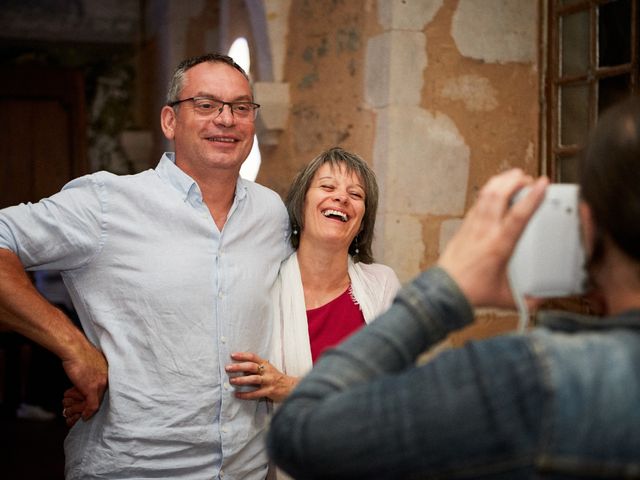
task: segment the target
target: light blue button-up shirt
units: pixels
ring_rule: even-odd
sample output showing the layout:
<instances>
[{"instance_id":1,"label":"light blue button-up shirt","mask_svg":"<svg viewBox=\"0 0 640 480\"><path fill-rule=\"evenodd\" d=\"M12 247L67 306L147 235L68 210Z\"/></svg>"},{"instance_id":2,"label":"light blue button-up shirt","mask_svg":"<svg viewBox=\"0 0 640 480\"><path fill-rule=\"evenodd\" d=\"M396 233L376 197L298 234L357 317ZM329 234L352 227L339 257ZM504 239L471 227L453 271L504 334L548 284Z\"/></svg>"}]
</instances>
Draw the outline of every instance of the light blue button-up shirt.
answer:
<instances>
[{"instance_id":1,"label":"light blue button-up shirt","mask_svg":"<svg viewBox=\"0 0 640 480\"><path fill-rule=\"evenodd\" d=\"M224 369L233 351L251 351L266 357L269 347L272 317L269 293L281 262L288 254L286 209L276 193L252 182L238 179L234 201L223 229L219 231L204 202L198 185L175 165L172 154L165 154L156 169L127 177L101 172L73 180L59 193L37 203L12 207L0 211L0 247L16 252L27 269L60 269L88 338L103 351L109 364L109 387L99 412L88 422L79 421L66 438L67 478L264 479L268 467L262 439L269 415L267 402L237 400Z\"/></svg>"}]
</instances>

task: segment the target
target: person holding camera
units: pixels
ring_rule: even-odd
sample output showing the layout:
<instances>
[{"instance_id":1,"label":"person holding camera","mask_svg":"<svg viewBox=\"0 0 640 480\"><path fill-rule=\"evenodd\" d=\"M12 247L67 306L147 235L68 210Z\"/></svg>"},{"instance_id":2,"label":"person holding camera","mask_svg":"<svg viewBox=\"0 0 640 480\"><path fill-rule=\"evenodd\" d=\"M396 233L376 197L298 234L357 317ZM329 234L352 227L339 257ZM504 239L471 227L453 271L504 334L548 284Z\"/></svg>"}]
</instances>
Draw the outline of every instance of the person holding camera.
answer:
<instances>
[{"instance_id":1,"label":"person holding camera","mask_svg":"<svg viewBox=\"0 0 640 480\"><path fill-rule=\"evenodd\" d=\"M528 332L503 335L442 352L426 364L416 365L416 358L451 333L473 323L475 307L514 307L506 269L520 235L545 196L548 179L534 180L516 168L490 179L435 266L424 272L400 291L389 311L335 349L328 351L276 412L268 436L268 451L279 467L298 479L325 478L610 478L637 477L640 467L640 274L640 99L629 99L604 115L591 137L580 166L580 218L589 278L605 302L606 316L597 318L565 312L549 312L539 316L538 326ZM513 195L526 185L531 187L523 199L511 205Z\"/></svg>"}]
</instances>

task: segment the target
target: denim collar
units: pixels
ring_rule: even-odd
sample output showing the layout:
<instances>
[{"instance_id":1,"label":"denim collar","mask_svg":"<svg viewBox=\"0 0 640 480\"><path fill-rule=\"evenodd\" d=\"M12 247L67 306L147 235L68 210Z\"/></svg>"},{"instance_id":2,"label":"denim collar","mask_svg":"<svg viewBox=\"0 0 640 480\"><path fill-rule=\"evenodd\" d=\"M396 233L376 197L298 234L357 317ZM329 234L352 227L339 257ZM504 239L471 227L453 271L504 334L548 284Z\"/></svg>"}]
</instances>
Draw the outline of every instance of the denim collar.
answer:
<instances>
[{"instance_id":1,"label":"denim collar","mask_svg":"<svg viewBox=\"0 0 640 480\"><path fill-rule=\"evenodd\" d=\"M539 313L537 317L537 324L552 330L571 332L590 330L607 330L619 328L634 329L640 330L640 310L635 309L625 311L613 316L603 317L592 316L563 311L544 311Z\"/></svg>"}]
</instances>

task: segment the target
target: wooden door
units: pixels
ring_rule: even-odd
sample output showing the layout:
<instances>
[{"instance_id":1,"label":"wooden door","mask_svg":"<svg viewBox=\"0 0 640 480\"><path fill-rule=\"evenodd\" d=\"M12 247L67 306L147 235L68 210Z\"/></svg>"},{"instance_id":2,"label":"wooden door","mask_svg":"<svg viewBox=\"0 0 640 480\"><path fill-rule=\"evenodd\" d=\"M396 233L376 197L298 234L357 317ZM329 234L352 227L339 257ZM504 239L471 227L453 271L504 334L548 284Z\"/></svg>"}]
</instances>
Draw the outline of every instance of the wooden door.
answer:
<instances>
[{"instance_id":1,"label":"wooden door","mask_svg":"<svg viewBox=\"0 0 640 480\"><path fill-rule=\"evenodd\" d=\"M58 191L67 181L86 172L86 141L84 111L84 93L82 77L79 72L31 68L0 69L0 208L28 201L35 202Z\"/></svg>"}]
</instances>

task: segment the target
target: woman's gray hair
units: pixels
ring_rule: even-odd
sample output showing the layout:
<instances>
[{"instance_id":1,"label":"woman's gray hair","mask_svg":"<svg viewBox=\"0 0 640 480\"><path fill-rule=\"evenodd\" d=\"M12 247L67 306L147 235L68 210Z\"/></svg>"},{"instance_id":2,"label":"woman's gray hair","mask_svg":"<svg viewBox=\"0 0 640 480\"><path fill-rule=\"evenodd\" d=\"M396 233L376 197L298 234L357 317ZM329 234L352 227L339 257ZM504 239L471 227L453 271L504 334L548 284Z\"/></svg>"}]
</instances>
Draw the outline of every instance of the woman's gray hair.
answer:
<instances>
[{"instance_id":1,"label":"woman's gray hair","mask_svg":"<svg viewBox=\"0 0 640 480\"><path fill-rule=\"evenodd\" d=\"M316 173L323 164L328 163L333 167L344 167L348 173L355 173L363 184L365 196L365 212L363 217L361 230L349 247L349 252L353 258L354 262L360 261L366 264L373 263L372 246L379 193L377 181L374 172L360 156L338 147L334 147L321 153L299 172L293 181L285 201L293 232L298 231L297 235L293 233L290 238L294 249L298 248L300 235L304 229L304 210L306 194Z\"/></svg>"},{"instance_id":2,"label":"woman's gray hair","mask_svg":"<svg viewBox=\"0 0 640 480\"><path fill-rule=\"evenodd\" d=\"M232 58L226 55L215 53L209 53L203 55L195 56L184 60L179 64L174 72L171 80L169 86L166 100L166 104L169 105L179 100L179 97L184 87L184 78L187 71L197 65L205 62L218 63L224 63L236 69L249 81L249 77L242 67L237 64ZM179 104L172 108L178 109Z\"/></svg>"}]
</instances>

